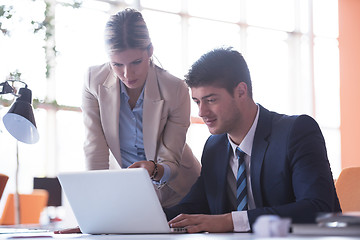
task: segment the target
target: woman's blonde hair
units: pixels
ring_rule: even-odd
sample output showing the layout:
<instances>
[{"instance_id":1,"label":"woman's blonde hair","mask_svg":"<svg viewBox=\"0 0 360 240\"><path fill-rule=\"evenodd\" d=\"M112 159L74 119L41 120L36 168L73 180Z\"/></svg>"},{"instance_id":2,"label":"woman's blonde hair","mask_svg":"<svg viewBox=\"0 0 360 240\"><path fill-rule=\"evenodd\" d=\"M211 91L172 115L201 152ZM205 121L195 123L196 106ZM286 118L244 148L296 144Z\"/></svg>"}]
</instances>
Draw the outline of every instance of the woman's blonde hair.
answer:
<instances>
[{"instance_id":1,"label":"woman's blonde hair","mask_svg":"<svg viewBox=\"0 0 360 240\"><path fill-rule=\"evenodd\" d=\"M114 15L112 15L106 25L105 32L105 42L107 50L109 54L116 52L120 52L129 49L150 49L152 45L147 26L140 12L134 9L126 8L125 10L121 11Z\"/></svg>"}]
</instances>

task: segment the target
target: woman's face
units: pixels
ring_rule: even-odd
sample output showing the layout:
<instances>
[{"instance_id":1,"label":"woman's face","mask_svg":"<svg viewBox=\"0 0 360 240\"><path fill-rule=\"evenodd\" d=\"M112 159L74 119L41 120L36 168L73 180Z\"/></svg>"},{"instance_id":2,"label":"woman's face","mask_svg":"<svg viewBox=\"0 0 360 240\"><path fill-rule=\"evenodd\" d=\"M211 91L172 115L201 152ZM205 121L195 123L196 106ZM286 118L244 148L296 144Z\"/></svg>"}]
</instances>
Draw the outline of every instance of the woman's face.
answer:
<instances>
[{"instance_id":1,"label":"woman's face","mask_svg":"<svg viewBox=\"0 0 360 240\"><path fill-rule=\"evenodd\" d=\"M144 50L140 49L129 49L120 52L116 52L110 55L110 63L113 70L119 78L125 85L129 89L142 89L146 80L150 64L150 58L152 54L152 49L148 49Z\"/></svg>"}]
</instances>

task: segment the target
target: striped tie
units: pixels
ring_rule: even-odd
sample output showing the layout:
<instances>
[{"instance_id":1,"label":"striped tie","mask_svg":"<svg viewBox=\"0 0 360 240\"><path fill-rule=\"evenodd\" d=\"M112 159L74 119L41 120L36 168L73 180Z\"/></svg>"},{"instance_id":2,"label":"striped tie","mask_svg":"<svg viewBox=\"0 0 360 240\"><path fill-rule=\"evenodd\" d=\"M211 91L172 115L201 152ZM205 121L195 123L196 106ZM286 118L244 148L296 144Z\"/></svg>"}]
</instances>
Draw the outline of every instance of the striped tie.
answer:
<instances>
[{"instance_id":1,"label":"striped tie","mask_svg":"<svg viewBox=\"0 0 360 240\"><path fill-rule=\"evenodd\" d=\"M238 169L237 178L237 194L236 192L237 200L237 210L240 211L247 210L247 201L246 172L244 157L245 157L245 153L238 147L237 146L236 153L239 165Z\"/></svg>"}]
</instances>

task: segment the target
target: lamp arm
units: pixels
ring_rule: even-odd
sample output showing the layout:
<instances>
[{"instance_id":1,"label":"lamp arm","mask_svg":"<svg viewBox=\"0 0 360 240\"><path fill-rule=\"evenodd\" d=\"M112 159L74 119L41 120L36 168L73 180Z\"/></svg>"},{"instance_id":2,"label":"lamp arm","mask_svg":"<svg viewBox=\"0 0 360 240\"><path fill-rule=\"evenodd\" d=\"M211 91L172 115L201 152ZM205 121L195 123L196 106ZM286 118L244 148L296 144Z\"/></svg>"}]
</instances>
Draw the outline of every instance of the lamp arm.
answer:
<instances>
[{"instance_id":1,"label":"lamp arm","mask_svg":"<svg viewBox=\"0 0 360 240\"><path fill-rule=\"evenodd\" d=\"M8 81L13 82L19 82L25 85L25 89L26 88L28 87L26 83L25 82L18 79L14 79L10 78L11 79L6 80L6 82L10 82Z\"/></svg>"},{"instance_id":2,"label":"lamp arm","mask_svg":"<svg viewBox=\"0 0 360 240\"><path fill-rule=\"evenodd\" d=\"M7 82L19 82L25 85L25 88L27 88L27 84L24 82L18 79L7 79L9 80L4 81L6 82L0 83L0 94L5 94L10 93L16 97L20 97L20 95L16 94L14 88Z\"/></svg>"}]
</instances>

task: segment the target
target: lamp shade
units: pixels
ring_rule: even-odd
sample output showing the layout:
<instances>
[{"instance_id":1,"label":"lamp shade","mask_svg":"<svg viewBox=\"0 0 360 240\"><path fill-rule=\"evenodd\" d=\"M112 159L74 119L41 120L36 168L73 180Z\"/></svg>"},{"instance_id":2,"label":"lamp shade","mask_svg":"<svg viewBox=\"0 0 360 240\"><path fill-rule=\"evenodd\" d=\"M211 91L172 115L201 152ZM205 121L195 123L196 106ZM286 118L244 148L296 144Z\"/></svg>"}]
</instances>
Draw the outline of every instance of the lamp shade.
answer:
<instances>
[{"instance_id":1,"label":"lamp shade","mask_svg":"<svg viewBox=\"0 0 360 240\"><path fill-rule=\"evenodd\" d=\"M11 107L7 114L3 117L3 121L6 128L9 133L19 141L24 143L31 144L38 142L39 136L36 126L35 120L31 103L32 94L30 89L26 88L20 88L19 93L20 97L16 99L15 103Z\"/></svg>"}]
</instances>

